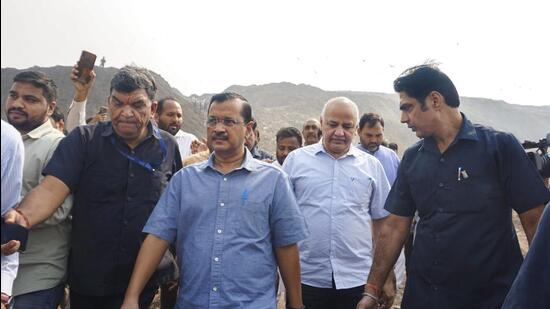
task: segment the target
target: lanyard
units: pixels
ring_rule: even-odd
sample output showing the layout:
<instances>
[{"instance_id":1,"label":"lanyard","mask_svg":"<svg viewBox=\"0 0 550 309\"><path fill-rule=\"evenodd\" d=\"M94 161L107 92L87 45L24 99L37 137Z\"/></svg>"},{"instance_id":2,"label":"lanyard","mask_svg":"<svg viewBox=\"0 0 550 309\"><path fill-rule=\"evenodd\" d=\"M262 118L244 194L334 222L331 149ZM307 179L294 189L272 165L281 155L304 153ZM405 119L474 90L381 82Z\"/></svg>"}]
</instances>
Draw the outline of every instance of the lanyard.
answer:
<instances>
[{"instance_id":1,"label":"lanyard","mask_svg":"<svg viewBox=\"0 0 550 309\"><path fill-rule=\"evenodd\" d=\"M166 160L167 151L167 147L164 140L157 127L153 125L152 127L155 134L159 136L159 142L161 149L162 154L162 158L160 162L147 162L135 156L129 154L125 152L117 145L114 134L111 137L111 142L117 151L124 156L129 160L151 172L155 172L155 170L159 168Z\"/></svg>"}]
</instances>

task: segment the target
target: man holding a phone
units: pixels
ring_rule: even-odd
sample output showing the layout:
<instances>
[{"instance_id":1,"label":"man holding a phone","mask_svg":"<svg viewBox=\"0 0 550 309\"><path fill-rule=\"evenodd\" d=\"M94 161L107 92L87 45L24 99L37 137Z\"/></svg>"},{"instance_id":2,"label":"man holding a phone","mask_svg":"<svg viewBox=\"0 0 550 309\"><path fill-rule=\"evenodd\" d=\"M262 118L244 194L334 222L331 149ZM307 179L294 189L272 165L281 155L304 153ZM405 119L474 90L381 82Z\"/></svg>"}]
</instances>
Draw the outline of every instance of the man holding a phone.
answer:
<instances>
[{"instance_id":1,"label":"man holding a phone","mask_svg":"<svg viewBox=\"0 0 550 309\"><path fill-rule=\"evenodd\" d=\"M108 103L111 122L103 122L90 126L80 126L63 139L43 173L45 177L41 183L23 199L17 212L11 210L6 216L6 221L31 226L43 221L56 210L69 193L73 193L75 199L69 268L70 303L75 308L120 308L142 240L142 229L171 176L181 167L181 160L176 142L173 136L156 128L149 119L156 109L154 98L157 91L154 79L147 69L132 67L124 67L118 71L112 79ZM148 307L158 287L160 272L150 281L139 299L140 307ZM167 255L165 261L159 269L167 270L162 274L170 277L170 271L176 269Z\"/></svg>"}]
</instances>

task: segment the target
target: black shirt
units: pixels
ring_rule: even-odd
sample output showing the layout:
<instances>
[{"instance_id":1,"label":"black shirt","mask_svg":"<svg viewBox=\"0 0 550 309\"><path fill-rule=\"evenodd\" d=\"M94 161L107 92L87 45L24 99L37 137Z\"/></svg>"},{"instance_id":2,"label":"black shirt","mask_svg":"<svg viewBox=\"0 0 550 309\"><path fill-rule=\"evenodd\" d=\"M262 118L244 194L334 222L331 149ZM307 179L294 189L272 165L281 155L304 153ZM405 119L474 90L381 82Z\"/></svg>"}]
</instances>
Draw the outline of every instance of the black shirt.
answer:
<instances>
[{"instance_id":1,"label":"black shirt","mask_svg":"<svg viewBox=\"0 0 550 309\"><path fill-rule=\"evenodd\" d=\"M417 210L420 218L416 232L403 300L403 308L498 308L502 303L522 262L522 256L511 216L512 208L520 214L550 200L550 193L517 140L510 134L501 132L479 125L474 125L463 116L463 124L456 138L442 155L431 137L421 140L405 152L396 181L388 197L385 207L391 213L402 216L413 216Z\"/></svg>"},{"instance_id":2,"label":"black shirt","mask_svg":"<svg viewBox=\"0 0 550 309\"><path fill-rule=\"evenodd\" d=\"M142 240L142 229L172 175L181 168L181 160L176 140L168 133L148 125L149 132L146 138L132 150L118 138L112 127L111 122L88 126L82 126L72 131L66 138L61 141L52 158L42 174L55 176L66 184L74 196L71 251L69 262L69 283L71 288L82 294L99 296L123 293L127 287ZM135 162L151 163L155 169L148 169Z\"/></svg>"}]
</instances>

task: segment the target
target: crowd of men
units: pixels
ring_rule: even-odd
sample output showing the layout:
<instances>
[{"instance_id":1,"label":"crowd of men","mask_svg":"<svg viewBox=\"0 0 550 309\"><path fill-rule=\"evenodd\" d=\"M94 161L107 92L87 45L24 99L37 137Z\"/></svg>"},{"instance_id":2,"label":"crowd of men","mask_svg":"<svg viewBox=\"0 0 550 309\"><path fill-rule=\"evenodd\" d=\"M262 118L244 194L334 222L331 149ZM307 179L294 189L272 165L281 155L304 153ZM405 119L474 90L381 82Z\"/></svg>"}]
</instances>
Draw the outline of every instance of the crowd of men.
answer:
<instances>
[{"instance_id":1,"label":"crowd of men","mask_svg":"<svg viewBox=\"0 0 550 309\"><path fill-rule=\"evenodd\" d=\"M392 308L397 286L405 286L402 308L541 308L550 305L550 276L540 275L550 269L549 210L543 214L550 192L513 135L473 123L459 110L460 98L450 78L433 65L420 65L407 70L393 82L398 95L402 121L421 139L398 157L397 146L385 143L383 116L372 112L361 115L356 103L344 96L327 100L318 119L305 120L302 130L288 126L277 131L275 157L259 147L260 132L249 101L238 93L225 92L212 96L207 110L205 141L182 131L183 106L173 98L156 99L157 84L148 69L126 66L112 77L105 110L86 122L86 103L95 80L93 71L88 82L79 81L76 68L70 75L76 92L65 119L57 106L57 84L42 72L26 71L15 75L6 103L7 123L2 120L2 211L3 225L17 224L29 229L25 252L19 253L22 243L14 238L2 243L2 306L13 308L55 308L69 304L73 308L148 308L160 287L162 308L275 308L278 295L284 295L287 308ZM517 212L531 248L524 263L512 220L512 210Z\"/></svg>"}]
</instances>

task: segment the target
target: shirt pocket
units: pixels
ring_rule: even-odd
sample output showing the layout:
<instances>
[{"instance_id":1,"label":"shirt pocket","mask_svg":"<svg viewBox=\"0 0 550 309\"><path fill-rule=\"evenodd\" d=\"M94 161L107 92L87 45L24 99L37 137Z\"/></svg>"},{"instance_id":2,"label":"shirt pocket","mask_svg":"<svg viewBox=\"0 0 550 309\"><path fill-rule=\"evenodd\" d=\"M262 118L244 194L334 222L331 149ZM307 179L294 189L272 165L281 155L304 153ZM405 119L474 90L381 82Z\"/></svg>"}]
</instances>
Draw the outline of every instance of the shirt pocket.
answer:
<instances>
[{"instance_id":1,"label":"shirt pocket","mask_svg":"<svg viewBox=\"0 0 550 309\"><path fill-rule=\"evenodd\" d=\"M484 197L480 195L480 188L473 181L466 179L467 180L457 181L449 188L449 192L444 193L447 197L447 203L442 208L442 212L453 213L478 213L484 211Z\"/></svg>"},{"instance_id":2,"label":"shirt pocket","mask_svg":"<svg viewBox=\"0 0 550 309\"><path fill-rule=\"evenodd\" d=\"M269 229L269 225L267 212L268 208L264 202L250 201L244 201L241 205L238 212L238 223L239 221L237 232L238 235L245 238L261 238L265 237Z\"/></svg>"},{"instance_id":3,"label":"shirt pocket","mask_svg":"<svg viewBox=\"0 0 550 309\"><path fill-rule=\"evenodd\" d=\"M344 198L350 202L349 206L356 208L361 208L366 210L370 202L372 195L372 179L369 177L359 178L361 177L346 177L347 180L343 189L345 191L341 193Z\"/></svg>"}]
</instances>

